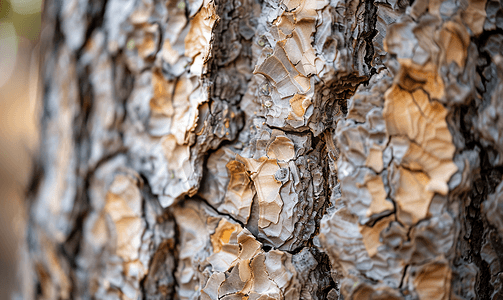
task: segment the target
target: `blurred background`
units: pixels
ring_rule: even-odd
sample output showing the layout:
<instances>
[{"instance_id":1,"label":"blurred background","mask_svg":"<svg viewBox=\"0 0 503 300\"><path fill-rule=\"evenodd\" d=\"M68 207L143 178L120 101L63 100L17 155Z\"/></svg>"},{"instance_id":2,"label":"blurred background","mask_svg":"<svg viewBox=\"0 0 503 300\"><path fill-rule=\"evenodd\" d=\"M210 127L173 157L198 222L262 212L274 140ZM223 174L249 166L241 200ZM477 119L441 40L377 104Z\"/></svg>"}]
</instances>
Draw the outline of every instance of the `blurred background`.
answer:
<instances>
[{"instance_id":1,"label":"blurred background","mask_svg":"<svg viewBox=\"0 0 503 300\"><path fill-rule=\"evenodd\" d=\"M42 0L0 0L0 159L0 299L12 299L11 292L16 299L22 299L21 289L29 278L20 275L20 270L28 267L25 231L27 218L28 204L25 199L25 191L31 175L32 165L37 152L38 145L39 113L41 106L41 92L39 78L39 44L40 40Z\"/></svg>"}]
</instances>

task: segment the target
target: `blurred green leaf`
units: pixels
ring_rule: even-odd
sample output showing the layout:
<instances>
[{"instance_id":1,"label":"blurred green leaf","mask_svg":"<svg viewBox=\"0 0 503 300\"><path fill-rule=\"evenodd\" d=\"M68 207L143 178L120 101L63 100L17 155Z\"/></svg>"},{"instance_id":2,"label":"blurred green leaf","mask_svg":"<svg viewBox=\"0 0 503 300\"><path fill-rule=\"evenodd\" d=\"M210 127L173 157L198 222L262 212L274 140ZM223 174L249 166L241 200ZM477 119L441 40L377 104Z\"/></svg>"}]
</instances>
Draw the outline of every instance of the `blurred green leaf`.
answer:
<instances>
[{"instance_id":1,"label":"blurred green leaf","mask_svg":"<svg viewBox=\"0 0 503 300\"><path fill-rule=\"evenodd\" d=\"M11 1L1 0L0 1L0 22L4 21L9 18L12 12L12 8L10 2Z\"/></svg>"},{"instance_id":2,"label":"blurred green leaf","mask_svg":"<svg viewBox=\"0 0 503 300\"><path fill-rule=\"evenodd\" d=\"M41 28L41 14L40 12L32 14L19 14L13 11L12 16L12 21L16 29L18 35L26 38L31 40L35 40L39 37Z\"/></svg>"}]
</instances>

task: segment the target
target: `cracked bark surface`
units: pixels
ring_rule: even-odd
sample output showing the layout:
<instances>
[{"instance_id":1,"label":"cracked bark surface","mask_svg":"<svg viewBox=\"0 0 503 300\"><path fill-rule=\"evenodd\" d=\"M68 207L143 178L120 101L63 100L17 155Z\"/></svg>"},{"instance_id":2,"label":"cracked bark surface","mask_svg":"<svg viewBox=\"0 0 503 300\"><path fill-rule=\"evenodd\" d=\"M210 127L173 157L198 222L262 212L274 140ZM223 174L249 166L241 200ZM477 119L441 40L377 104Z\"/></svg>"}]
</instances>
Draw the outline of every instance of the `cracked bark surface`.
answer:
<instances>
[{"instance_id":1,"label":"cracked bark surface","mask_svg":"<svg viewBox=\"0 0 503 300\"><path fill-rule=\"evenodd\" d=\"M23 292L24 298L69 299L502 299L503 173L503 98L503 7L499 1L455 0L403 1L357 0L338 1L318 0L149 0L61 1L45 1L42 59L44 87L40 161L29 192L31 204L28 241L34 283Z\"/></svg>"}]
</instances>

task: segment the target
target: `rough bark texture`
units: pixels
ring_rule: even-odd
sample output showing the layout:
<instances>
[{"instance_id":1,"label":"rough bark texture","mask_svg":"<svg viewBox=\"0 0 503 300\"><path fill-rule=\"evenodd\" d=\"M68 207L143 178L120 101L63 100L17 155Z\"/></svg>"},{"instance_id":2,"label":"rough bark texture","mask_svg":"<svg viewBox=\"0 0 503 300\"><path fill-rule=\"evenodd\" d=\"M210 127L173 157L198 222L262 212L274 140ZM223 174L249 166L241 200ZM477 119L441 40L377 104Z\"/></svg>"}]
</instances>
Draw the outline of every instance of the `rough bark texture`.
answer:
<instances>
[{"instance_id":1,"label":"rough bark texture","mask_svg":"<svg viewBox=\"0 0 503 300\"><path fill-rule=\"evenodd\" d=\"M30 192L31 210L28 239L37 298L163 299L503 299L502 265L503 260L503 9L500 2L491 0L403 1L356 0L150 0L50 1L45 1L43 68L44 88L41 157Z\"/></svg>"}]
</instances>

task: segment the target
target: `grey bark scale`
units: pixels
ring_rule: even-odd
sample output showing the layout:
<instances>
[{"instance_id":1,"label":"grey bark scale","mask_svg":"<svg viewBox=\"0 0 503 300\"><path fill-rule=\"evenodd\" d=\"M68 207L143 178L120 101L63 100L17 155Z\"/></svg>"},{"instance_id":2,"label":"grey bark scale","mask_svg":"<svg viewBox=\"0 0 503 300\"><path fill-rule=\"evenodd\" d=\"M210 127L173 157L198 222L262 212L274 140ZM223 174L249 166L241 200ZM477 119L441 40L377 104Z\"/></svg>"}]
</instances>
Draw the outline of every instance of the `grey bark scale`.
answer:
<instances>
[{"instance_id":1,"label":"grey bark scale","mask_svg":"<svg viewBox=\"0 0 503 300\"><path fill-rule=\"evenodd\" d=\"M44 87L40 155L28 193L31 208L27 242L34 274L33 288L26 287L23 297L47 299L418 299L502 299L503 233L503 137L503 7L496 1L367 1L229 1L45 1L42 64Z\"/></svg>"}]
</instances>

